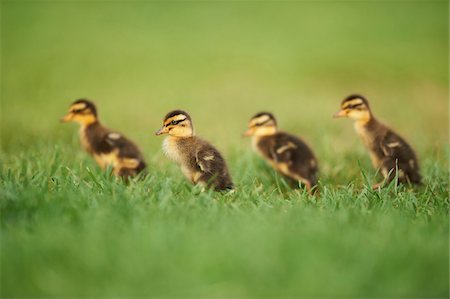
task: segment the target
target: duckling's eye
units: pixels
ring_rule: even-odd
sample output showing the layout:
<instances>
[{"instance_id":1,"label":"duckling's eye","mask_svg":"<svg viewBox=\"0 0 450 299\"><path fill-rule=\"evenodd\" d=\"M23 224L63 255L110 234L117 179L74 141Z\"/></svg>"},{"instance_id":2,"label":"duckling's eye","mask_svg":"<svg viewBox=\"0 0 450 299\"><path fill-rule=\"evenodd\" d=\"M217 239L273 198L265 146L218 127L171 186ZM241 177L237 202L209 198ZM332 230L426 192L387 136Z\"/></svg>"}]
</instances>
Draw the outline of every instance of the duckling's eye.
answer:
<instances>
[{"instance_id":1,"label":"duckling's eye","mask_svg":"<svg viewBox=\"0 0 450 299\"><path fill-rule=\"evenodd\" d=\"M256 123L255 126L262 126L268 124L271 120L272 119L268 119L264 121L259 123Z\"/></svg>"},{"instance_id":2,"label":"duckling's eye","mask_svg":"<svg viewBox=\"0 0 450 299\"><path fill-rule=\"evenodd\" d=\"M184 119L176 120L171 121L168 125L176 125L180 123L181 122L185 121L186 119L185 117Z\"/></svg>"}]
</instances>

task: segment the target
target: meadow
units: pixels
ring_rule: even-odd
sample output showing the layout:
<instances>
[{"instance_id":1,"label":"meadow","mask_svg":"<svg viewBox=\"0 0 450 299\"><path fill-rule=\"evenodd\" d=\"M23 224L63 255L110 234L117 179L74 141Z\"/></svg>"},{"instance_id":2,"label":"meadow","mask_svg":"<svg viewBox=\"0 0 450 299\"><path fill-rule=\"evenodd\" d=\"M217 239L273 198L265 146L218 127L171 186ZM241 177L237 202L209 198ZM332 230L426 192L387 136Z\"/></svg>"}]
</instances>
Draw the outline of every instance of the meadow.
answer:
<instances>
[{"instance_id":1,"label":"meadow","mask_svg":"<svg viewBox=\"0 0 450 299\"><path fill-rule=\"evenodd\" d=\"M45 1L5 0L1 2L1 140L0 164L1 258L0 296L7 298L57 297L242 298L286 298L309 297L354 298L449 298L448 50L448 1L284 1L280 2L226 1ZM357 92L367 96L376 115L402 134L418 152L425 184L419 187L391 185L375 192L369 187L380 180L350 121L331 119L345 95ZM165 158L161 149L162 139L153 135L166 112L179 108L190 112L197 133L217 146L227 160L236 186L236 193L204 192L186 182L178 167ZM241 137L251 116L262 110L274 112L282 129L303 137L316 152L320 165L319 195L311 196L301 190L293 190L251 150L250 141ZM131 137L142 149L149 165L149 176L126 184L99 170L94 161L80 149L77 125L58 123L73 100L85 97L96 102L102 123Z\"/></svg>"}]
</instances>

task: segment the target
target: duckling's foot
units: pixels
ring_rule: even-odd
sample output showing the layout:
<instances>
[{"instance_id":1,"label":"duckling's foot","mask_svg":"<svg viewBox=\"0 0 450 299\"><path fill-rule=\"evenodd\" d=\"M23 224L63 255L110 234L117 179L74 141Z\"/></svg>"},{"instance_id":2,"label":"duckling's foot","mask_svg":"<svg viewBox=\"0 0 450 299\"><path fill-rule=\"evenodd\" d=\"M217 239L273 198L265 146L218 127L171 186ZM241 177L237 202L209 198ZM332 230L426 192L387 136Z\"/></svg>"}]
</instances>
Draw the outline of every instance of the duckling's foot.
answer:
<instances>
[{"instance_id":1,"label":"duckling's foot","mask_svg":"<svg viewBox=\"0 0 450 299\"><path fill-rule=\"evenodd\" d=\"M372 186L372 190L376 190L381 189L382 186L383 188L384 182L379 182L381 183L378 183Z\"/></svg>"},{"instance_id":2,"label":"duckling's foot","mask_svg":"<svg viewBox=\"0 0 450 299\"><path fill-rule=\"evenodd\" d=\"M312 195L314 191L313 192L312 187L313 187L310 181L306 179L300 178L298 182L298 187L300 188L305 187L307 191L310 195Z\"/></svg>"}]
</instances>

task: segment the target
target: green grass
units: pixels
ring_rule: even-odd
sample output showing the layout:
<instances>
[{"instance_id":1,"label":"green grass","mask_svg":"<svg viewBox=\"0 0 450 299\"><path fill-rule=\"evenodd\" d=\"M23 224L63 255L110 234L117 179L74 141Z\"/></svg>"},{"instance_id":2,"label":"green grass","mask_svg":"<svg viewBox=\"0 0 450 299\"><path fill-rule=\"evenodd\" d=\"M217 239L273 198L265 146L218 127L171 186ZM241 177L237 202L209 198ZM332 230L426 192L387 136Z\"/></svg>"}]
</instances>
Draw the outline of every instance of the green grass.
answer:
<instances>
[{"instance_id":1,"label":"green grass","mask_svg":"<svg viewBox=\"0 0 450 299\"><path fill-rule=\"evenodd\" d=\"M78 296L224 297L364 297L445 297L448 289L447 257L448 211L446 170L427 159L425 164L426 186L417 190L392 187L378 192L371 191L368 185L350 184L338 188L329 182L322 183L320 197L311 197L299 191L288 192L285 185L261 163L248 154L230 159L235 180L239 183L235 194L204 193L184 182L181 176L164 169L154 169L151 177L126 185L98 171L92 163L71 160L63 150L42 147L43 154L19 157L1 171L2 191L2 291L4 296L22 297L43 296Z\"/></svg>"},{"instance_id":2,"label":"green grass","mask_svg":"<svg viewBox=\"0 0 450 299\"><path fill-rule=\"evenodd\" d=\"M448 5L447 1L237 2L214 2L26 1L2 1L1 129L0 178L1 242L1 297L123 297L258 298L336 297L445 298L449 297L448 101ZM344 96L357 91L368 97L376 114L397 129L417 150L424 179L423 187L392 186L373 192L370 187L380 179L370 165L369 158L348 121L330 119ZM191 112L198 134L214 143L225 155L238 190L232 194L204 192L186 182L178 168L164 157L160 148L162 139L152 136L165 113L177 107ZM71 102L80 97L89 97L97 103L102 121L137 141L148 159L150 176L125 184L100 171L93 161L80 149L75 126L57 123ZM312 197L302 191L293 191L252 152L248 140L240 138L250 117L260 110L274 111L282 128L305 138L317 154L320 164L320 194Z\"/></svg>"}]
</instances>

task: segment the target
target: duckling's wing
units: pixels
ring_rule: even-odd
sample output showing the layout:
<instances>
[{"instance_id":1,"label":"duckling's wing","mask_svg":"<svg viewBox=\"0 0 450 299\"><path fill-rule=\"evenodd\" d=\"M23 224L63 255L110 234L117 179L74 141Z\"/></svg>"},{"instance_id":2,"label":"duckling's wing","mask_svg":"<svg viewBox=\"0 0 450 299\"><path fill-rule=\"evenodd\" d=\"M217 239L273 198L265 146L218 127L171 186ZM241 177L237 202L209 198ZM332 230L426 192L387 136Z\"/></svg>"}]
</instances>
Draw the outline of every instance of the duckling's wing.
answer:
<instances>
[{"instance_id":1,"label":"duckling's wing","mask_svg":"<svg viewBox=\"0 0 450 299\"><path fill-rule=\"evenodd\" d=\"M201 171L205 173L213 173L216 160L221 158L217 151L211 148L203 148L198 151L195 156L196 162L196 163Z\"/></svg>"},{"instance_id":2,"label":"duckling's wing","mask_svg":"<svg viewBox=\"0 0 450 299\"><path fill-rule=\"evenodd\" d=\"M289 161L292 156L292 149L296 148L296 145L289 143L284 133L280 133L273 136L265 137L260 140L257 145L262 155L267 159L275 163L281 163L287 161Z\"/></svg>"},{"instance_id":3,"label":"duckling's wing","mask_svg":"<svg viewBox=\"0 0 450 299\"><path fill-rule=\"evenodd\" d=\"M270 152L273 160L278 163L284 162L288 163L293 160L292 159L298 147L296 144L288 140L279 140L279 142L275 143Z\"/></svg>"},{"instance_id":4,"label":"duckling's wing","mask_svg":"<svg viewBox=\"0 0 450 299\"><path fill-rule=\"evenodd\" d=\"M385 156L383 160L383 166L388 172L397 167L405 172L407 177L406 179L410 182L420 184L421 178L419 171L419 167L416 155L414 151L408 143L401 137L392 131L388 131L386 135L382 140L380 145L383 153ZM400 181L404 180L404 177L399 177Z\"/></svg>"},{"instance_id":5,"label":"duckling's wing","mask_svg":"<svg viewBox=\"0 0 450 299\"><path fill-rule=\"evenodd\" d=\"M119 157L135 158L139 158L141 156L139 150L135 144L131 141L119 133L115 132L109 132L104 135L103 141L101 139L102 144L102 148L109 152L117 148Z\"/></svg>"},{"instance_id":6,"label":"duckling's wing","mask_svg":"<svg viewBox=\"0 0 450 299\"><path fill-rule=\"evenodd\" d=\"M280 133L275 140L271 149L271 154L272 158L275 162L286 163L290 164L298 162L302 164L308 160L314 158L313 154L307 145L303 141L296 137L286 133Z\"/></svg>"},{"instance_id":7,"label":"duckling's wing","mask_svg":"<svg viewBox=\"0 0 450 299\"><path fill-rule=\"evenodd\" d=\"M398 158L403 154L410 151L410 148L408 144L399 136L393 132L392 131L388 131L382 140L381 139L380 146L381 148L385 157Z\"/></svg>"},{"instance_id":8,"label":"duckling's wing","mask_svg":"<svg viewBox=\"0 0 450 299\"><path fill-rule=\"evenodd\" d=\"M104 139L104 143L110 145L111 150L118 149L118 157L121 158L121 165L123 169L131 169L135 170L140 171L146 167L146 164L142 156L138 147L130 140L125 137L119 133L115 132L109 132Z\"/></svg>"},{"instance_id":9,"label":"duckling's wing","mask_svg":"<svg viewBox=\"0 0 450 299\"><path fill-rule=\"evenodd\" d=\"M117 146L118 140L119 140L121 136L120 135L116 133L112 133L109 131L103 128L101 128L101 130L96 131L94 136L88 136L90 144L94 152L98 154L104 154L112 152Z\"/></svg>"},{"instance_id":10,"label":"duckling's wing","mask_svg":"<svg viewBox=\"0 0 450 299\"><path fill-rule=\"evenodd\" d=\"M120 151L127 142L127 140L120 134L116 132L112 132L108 131L103 134L103 136L96 141L98 150L103 153L108 153L116 149Z\"/></svg>"},{"instance_id":11,"label":"duckling's wing","mask_svg":"<svg viewBox=\"0 0 450 299\"><path fill-rule=\"evenodd\" d=\"M123 139L122 135L116 132L109 132L105 137L104 142L113 148L116 147L118 147L123 140L120 139Z\"/></svg>"}]
</instances>

